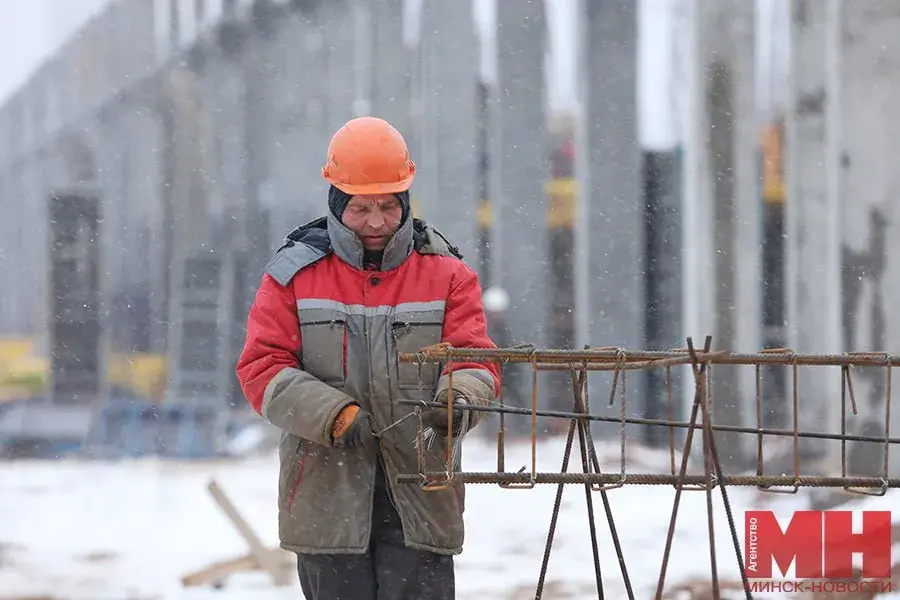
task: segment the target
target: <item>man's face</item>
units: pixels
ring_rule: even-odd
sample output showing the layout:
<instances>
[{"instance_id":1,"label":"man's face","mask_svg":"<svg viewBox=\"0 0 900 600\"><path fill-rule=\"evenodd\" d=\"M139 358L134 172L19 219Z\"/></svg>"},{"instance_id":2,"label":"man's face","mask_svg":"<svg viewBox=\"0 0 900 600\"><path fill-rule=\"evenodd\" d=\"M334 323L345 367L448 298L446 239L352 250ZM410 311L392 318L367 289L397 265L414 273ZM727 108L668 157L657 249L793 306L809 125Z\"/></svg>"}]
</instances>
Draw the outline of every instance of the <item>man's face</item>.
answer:
<instances>
[{"instance_id":1,"label":"man's face","mask_svg":"<svg viewBox=\"0 0 900 600\"><path fill-rule=\"evenodd\" d=\"M342 216L342 222L359 237L366 249L371 250L383 250L399 227L402 216L402 206L399 200L393 194L379 194L375 195L356 195L351 198Z\"/></svg>"}]
</instances>

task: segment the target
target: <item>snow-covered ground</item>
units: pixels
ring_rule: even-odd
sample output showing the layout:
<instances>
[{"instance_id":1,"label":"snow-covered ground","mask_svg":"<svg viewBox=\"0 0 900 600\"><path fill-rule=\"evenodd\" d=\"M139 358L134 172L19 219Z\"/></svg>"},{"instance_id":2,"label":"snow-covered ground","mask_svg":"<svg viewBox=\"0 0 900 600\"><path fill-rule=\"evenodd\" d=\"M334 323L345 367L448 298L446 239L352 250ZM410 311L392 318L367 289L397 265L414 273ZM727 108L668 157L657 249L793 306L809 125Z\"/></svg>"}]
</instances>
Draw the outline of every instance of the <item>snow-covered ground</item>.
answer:
<instances>
[{"instance_id":1,"label":"snow-covered ground","mask_svg":"<svg viewBox=\"0 0 900 600\"><path fill-rule=\"evenodd\" d=\"M302 599L299 586L276 589L261 571L231 576L223 589L181 588L180 576L214 562L247 553L246 545L206 491L207 482L214 477L266 543L276 544L275 482L278 474L275 455L244 460L188 463L144 460L114 462L24 461L0 463L0 600L37 597L57 600L242 599ZM533 597L557 486L542 485L530 490L505 490L493 485L469 485L467 493L467 538L464 553L457 560L458 599L514 600ZM626 486L607 493L636 598L653 598L659 572L674 493L672 486ZM583 486L566 486L544 598L596 598ZM710 573L705 493L695 491L683 493L667 575L667 587ZM744 510L763 506L785 515L808 504L808 496L761 495L753 488L729 488L728 492L742 546ZM626 597L600 494L593 494L607 600ZM719 489L714 494L718 570L721 579L740 579ZM473 472L496 469L496 444L472 438L466 442L465 467ZM640 452L629 457L629 472L657 472L668 469L667 455ZM538 455L540 471L559 471L563 440L542 441ZM530 448L526 445L507 446L507 470L530 464ZM618 448L603 446L599 449L605 470L618 470ZM889 507L898 501L895 495L868 500L867 505ZM576 448L570 470L581 462Z\"/></svg>"}]
</instances>

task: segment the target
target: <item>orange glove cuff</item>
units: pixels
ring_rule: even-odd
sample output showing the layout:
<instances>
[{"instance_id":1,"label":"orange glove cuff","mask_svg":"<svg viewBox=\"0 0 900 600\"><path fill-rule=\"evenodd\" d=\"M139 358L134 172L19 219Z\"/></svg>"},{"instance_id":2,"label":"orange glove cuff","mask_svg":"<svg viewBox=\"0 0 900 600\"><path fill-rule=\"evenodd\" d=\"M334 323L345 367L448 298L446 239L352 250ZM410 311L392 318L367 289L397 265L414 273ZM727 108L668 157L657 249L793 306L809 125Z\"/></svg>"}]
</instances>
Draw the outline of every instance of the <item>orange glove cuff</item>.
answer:
<instances>
[{"instance_id":1,"label":"orange glove cuff","mask_svg":"<svg viewBox=\"0 0 900 600\"><path fill-rule=\"evenodd\" d=\"M359 405L351 404L346 407L339 413L334 422L332 428L332 436L336 439L342 436L352 424L356 417L359 410Z\"/></svg>"}]
</instances>

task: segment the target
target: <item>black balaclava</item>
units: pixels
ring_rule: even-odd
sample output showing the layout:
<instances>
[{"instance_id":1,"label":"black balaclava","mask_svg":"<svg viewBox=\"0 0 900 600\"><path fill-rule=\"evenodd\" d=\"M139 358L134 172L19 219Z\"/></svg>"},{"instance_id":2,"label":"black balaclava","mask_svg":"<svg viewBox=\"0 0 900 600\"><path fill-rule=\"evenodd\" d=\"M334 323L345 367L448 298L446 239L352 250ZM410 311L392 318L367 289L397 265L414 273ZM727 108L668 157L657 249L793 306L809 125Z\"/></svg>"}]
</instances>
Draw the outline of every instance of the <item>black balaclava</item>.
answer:
<instances>
[{"instance_id":1,"label":"black balaclava","mask_svg":"<svg viewBox=\"0 0 900 600\"><path fill-rule=\"evenodd\" d=\"M329 187L329 208L332 214L340 220L352 196L344 192L333 185ZM381 262L383 255L383 251L375 251L365 249L363 257L364 267L380 268ZM409 215L410 209L409 190L394 194L401 203L402 213L400 225L404 224Z\"/></svg>"}]
</instances>

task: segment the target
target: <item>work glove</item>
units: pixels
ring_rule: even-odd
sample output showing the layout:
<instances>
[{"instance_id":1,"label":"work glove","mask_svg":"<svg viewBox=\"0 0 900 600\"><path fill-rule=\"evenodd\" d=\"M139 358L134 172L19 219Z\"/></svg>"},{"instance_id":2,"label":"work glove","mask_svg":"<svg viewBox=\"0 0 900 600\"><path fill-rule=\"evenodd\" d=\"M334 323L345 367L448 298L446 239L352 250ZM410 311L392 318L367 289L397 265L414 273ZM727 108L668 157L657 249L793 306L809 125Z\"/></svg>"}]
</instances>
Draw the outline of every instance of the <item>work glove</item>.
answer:
<instances>
[{"instance_id":1,"label":"work glove","mask_svg":"<svg viewBox=\"0 0 900 600\"><path fill-rule=\"evenodd\" d=\"M354 448L364 446L372 436L370 415L355 404L350 404L341 411L335 419L332 426L332 436L335 446L346 448Z\"/></svg>"},{"instance_id":2,"label":"work glove","mask_svg":"<svg viewBox=\"0 0 900 600\"><path fill-rule=\"evenodd\" d=\"M444 438L448 437L448 423L447 390L442 390L434 399L435 403L443 404L443 407L430 407L423 410L422 417L423 427L432 429L435 434ZM453 417L453 434L455 438L463 433L468 420L468 411L464 410L468 403L464 395L454 390Z\"/></svg>"}]
</instances>

